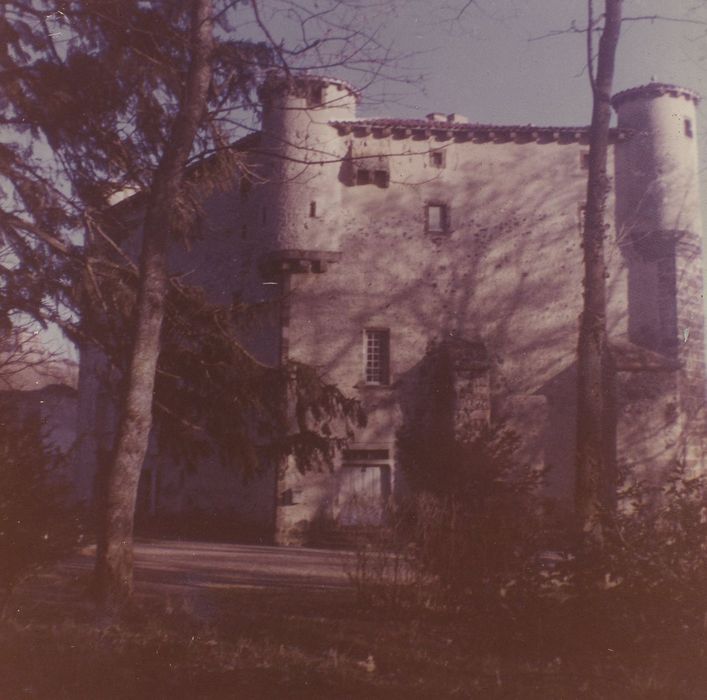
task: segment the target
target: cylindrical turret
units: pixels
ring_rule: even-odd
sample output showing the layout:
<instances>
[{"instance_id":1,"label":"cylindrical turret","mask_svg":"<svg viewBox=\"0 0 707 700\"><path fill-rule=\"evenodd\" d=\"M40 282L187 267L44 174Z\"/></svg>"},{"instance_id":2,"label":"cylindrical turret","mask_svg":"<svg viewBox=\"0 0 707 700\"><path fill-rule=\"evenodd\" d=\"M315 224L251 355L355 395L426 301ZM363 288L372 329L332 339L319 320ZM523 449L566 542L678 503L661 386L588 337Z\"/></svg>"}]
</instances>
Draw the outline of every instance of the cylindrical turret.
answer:
<instances>
[{"instance_id":1,"label":"cylindrical turret","mask_svg":"<svg viewBox=\"0 0 707 700\"><path fill-rule=\"evenodd\" d=\"M626 140L619 143L616 148L617 223L620 237L629 237L635 240L639 231L644 236L653 232L691 232L696 235L701 233L696 132L696 107L700 97L691 90L661 83L652 83L647 85L627 90L616 95L612 102L618 114L618 126L631 132Z\"/></svg>"},{"instance_id":2,"label":"cylindrical turret","mask_svg":"<svg viewBox=\"0 0 707 700\"><path fill-rule=\"evenodd\" d=\"M618 127L628 131L615 147L616 207L617 234L628 266L628 314L630 339L635 343L681 360L680 402L687 415L694 415L704 403L704 329L702 239L697 145L696 108L700 98L691 90L661 83L653 83L619 93L612 100L618 115Z\"/></svg>"},{"instance_id":3,"label":"cylindrical turret","mask_svg":"<svg viewBox=\"0 0 707 700\"><path fill-rule=\"evenodd\" d=\"M269 236L278 250L321 251L337 251L338 247L336 218L339 212L341 193L340 170L346 153L344 143L329 122L355 119L355 110L358 97L354 89L345 82L316 76L271 74L260 89L263 106L263 120L262 129L264 150L270 155L264 194L268 211L267 222Z\"/></svg>"}]
</instances>

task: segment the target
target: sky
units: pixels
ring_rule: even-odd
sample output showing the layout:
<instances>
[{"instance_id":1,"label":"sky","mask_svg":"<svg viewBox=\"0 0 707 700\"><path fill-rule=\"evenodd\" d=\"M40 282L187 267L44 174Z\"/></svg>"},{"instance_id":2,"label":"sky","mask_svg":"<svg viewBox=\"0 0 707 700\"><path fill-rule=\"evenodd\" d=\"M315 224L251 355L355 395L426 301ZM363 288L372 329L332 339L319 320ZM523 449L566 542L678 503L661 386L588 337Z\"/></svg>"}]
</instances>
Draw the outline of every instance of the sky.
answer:
<instances>
[{"instance_id":1,"label":"sky","mask_svg":"<svg viewBox=\"0 0 707 700\"><path fill-rule=\"evenodd\" d=\"M453 18L465 4L465 0L407 0L391 18L384 33L401 53L417 53L403 64L413 74L424 74L424 79L400 96L401 87L392 83L383 86L384 104L361 105L364 116L420 117L432 111L464 114L473 122L551 125L585 125L590 121L591 101L586 70L585 34L581 32L561 32L573 26L586 27L586 0L475 0L457 21ZM662 82L678 83L707 95L707 3L696 0L624 0L624 17L657 15L701 22L636 20L623 22L616 69L615 92L651 81L653 77ZM600 11L604 2L595 0L595 13Z\"/></svg>"}]
</instances>

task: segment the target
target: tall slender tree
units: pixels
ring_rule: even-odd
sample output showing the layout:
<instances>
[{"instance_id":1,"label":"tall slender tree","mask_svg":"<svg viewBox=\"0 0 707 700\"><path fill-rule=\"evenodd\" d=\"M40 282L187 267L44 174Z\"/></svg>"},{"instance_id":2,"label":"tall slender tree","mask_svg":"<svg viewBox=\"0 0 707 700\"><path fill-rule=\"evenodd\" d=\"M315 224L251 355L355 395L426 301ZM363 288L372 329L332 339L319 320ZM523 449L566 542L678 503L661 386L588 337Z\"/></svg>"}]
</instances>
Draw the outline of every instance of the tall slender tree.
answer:
<instances>
[{"instance_id":1,"label":"tall slender tree","mask_svg":"<svg viewBox=\"0 0 707 700\"><path fill-rule=\"evenodd\" d=\"M606 204L610 186L607 165L612 111L611 104L615 60L622 19L622 0L605 0L601 35L596 56L596 73L594 69L595 58L592 38L596 28L592 0L588 0L587 55L593 103L589 140L589 158L586 207L583 231L584 293L577 352L578 363L577 450L576 477L576 511L583 542L600 544L602 539L601 512L605 503L606 481L609 476L609 432L607 424L608 398L611 367L608 358L606 314L606 267L604 245L607 229Z\"/></svg>"},{"instance_id":2,"label":"tall slender tree","mask_svg":"<svg viewBox=\"0 0 707 700\"><path fill-rule=\"evenodd\" d=\"M132 592L132 551L133 523L140 473L147 449L152 423L152 403L168 285L167 255L174 228L174 203L180 199L186 166L206 105L212 76L211 65L214 48L212 0L191 0L188 48L189 60L179 105L148 193L142 236L136 316L125 394L122 405L114 455L107 474L105 502L96 562L96 591L102 603L116 604Z\"/></svg>"}]
</instances>

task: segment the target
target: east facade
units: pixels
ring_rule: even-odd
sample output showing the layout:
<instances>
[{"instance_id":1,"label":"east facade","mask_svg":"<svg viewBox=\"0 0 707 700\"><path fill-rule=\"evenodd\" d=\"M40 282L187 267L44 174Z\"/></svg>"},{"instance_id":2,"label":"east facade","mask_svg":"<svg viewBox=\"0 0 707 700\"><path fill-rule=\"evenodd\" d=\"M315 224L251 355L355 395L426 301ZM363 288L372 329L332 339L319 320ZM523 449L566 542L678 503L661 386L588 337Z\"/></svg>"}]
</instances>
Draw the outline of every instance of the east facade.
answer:
<instances>
[{"instance_id":1,"label":"east facade","mask_svg":"<svg viewBox=\"0 0 707 700\"><path fill-rule=\"evenodd\" d=\"M243 165L230 186L207 200L202 234L188 253L175 253L171 268L203 286L214 303L271 302L260 323L241 333L241 340L261 361L275 365L292 359L317 368L324 380L361 401L368 417L330 467L303 472L285 460L247 481L207 459L192 472L176 468L155 450L145 466L140 498L143 511L177 520L193 513L255 531L286 545L313 542L324 533L384 524L387 503L405 491L405 478L398 459L397 436L403 427L434 425L434 413L447 409L456 431L468 435L488 423L502 423L521 435L519 458L549 470L548 495L572 503L576 420L576 355L583 290L582 224L589 150L587 128L471 124L461 115L430 114L424 119L358 119L356 93L347 83L314 76L272 77L262 87L263 129L242 141ZM609 214L606 234L608 327L615 373L610 404L616 463L650 479L678 460L697 470L704 465L704 333L702 240L696 142L696 93L677 86L653 83L614 96L619 126L611 132ZM90 497L95 467L111 448L115 409L105 380L106 363L94 350L83 349L79 387L80 479L86 499ZM452 391L442 409L433 366L443 360Z\"/></svg>"}]
</instances>

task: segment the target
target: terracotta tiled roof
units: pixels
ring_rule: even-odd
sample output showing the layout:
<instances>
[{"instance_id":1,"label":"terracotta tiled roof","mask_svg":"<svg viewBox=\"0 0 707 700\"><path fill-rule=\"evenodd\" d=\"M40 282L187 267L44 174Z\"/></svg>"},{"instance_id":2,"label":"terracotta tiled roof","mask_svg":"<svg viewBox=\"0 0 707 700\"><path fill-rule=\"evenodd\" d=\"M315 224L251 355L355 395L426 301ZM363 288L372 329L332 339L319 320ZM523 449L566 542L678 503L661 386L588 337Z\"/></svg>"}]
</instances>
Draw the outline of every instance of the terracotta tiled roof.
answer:
<instances>
[{"instance_id":1,"label":"terracotta tiled roof","mask_svg":"<svg viewBox=\"0 0 707 700\"><path fill-rule=\"evenodd\" d=\"M589 127L585 126L576 127L570 126L537 126L532 124L522 125L506 125L471 123L459 123L447 121L434 121L423 119L374 118L351 121L331 121L331 125L343 133L382 131L419 133L425 131L438 134L446 131L451 136L465 136L469 138L479 137L488 139L501 138L510 139L521 137L530 140L557 141L578 141L588 136ZM627 137L632 133L628 130L611 129L612 138L619 140Z\"/></svg>"},{"instance_id":2,"label":"terracotta tiled roof","mask_svg":"<svg viewBox=\"0 0 707 700\"><path fill-rule=\"evenodd\" d=\"M612 99L612 105L616 108L626 101L641 97L659 97L665 95L670 95L676 97L683 97L693 102L697 105L701 99L701 95L695 91L691 89L667 83L652 82L641 86L631 88L616 94Z\"/></svg>"}]
</instances>

